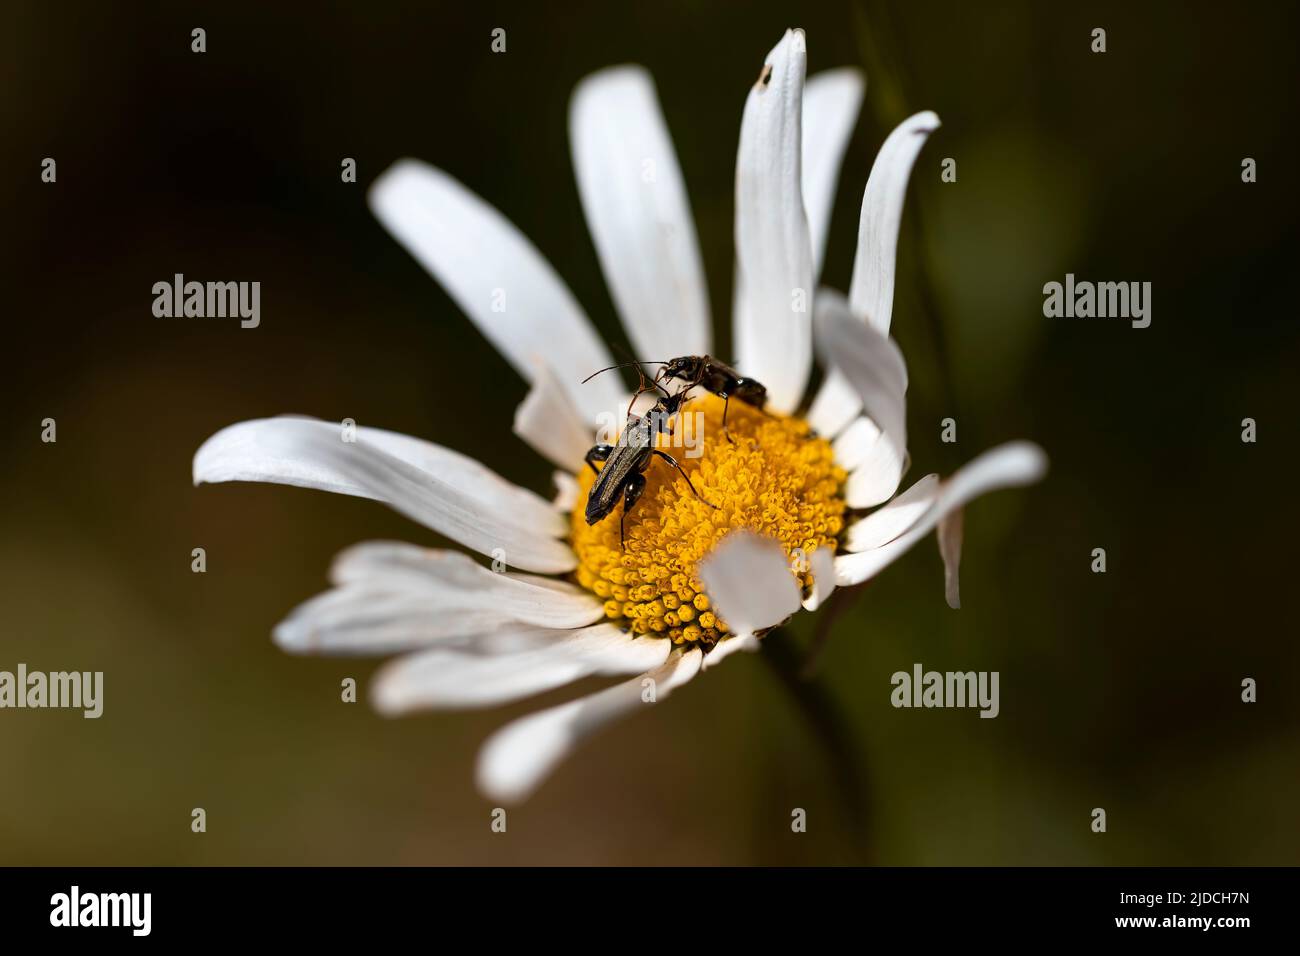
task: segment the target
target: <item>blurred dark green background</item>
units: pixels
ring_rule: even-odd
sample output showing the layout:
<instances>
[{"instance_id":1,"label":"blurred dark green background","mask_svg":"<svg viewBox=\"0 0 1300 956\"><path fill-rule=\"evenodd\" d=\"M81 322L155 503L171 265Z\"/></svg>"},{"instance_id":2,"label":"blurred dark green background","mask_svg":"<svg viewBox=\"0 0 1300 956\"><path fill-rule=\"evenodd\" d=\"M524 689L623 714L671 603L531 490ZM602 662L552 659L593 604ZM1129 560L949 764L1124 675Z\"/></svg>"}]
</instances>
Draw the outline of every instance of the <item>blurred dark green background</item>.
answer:
<instances>
[{"instance_id":1,"label":"blurred dark green background","mask_svg":"<svg viewBox=\"0 0 1300 956\"><path fill-rule=\"evenodd\" d=\"M490 730L535 705L387 721L338 699L342 677L368 678L374 662L286 657L268 632L294 604L323 588L331 556L362 538L437 539L375 503L267 485L190 486L190 456L211 432L239 420L291 411L399 429L461 449L544 494L550 470L509 432L524 385L365 209L364 187L394 159L414 155L448 170L508 215L545 252L610 340L624 344L583 220L567 153L566 99L578 79L603 65L639 61L654 73L697 219L723 356L728 354L734 162L741 106L765 54L788 25L807 29L810 71L851 64L870 70L867 103L845 160L824 281L847 289L862 188L879 142L904 111L933 108L945 123L922 152L907 204L893 329L911 365L912 479L1015 437L1038 440L1053 459L1046 484L981 500L967 511L962 611L945 607L937 548L923 545L881 576L839 626L822 673L853 722L872 789L869 859L892 864L1300 863L1295 565L1296 266L1296 10L1293 5L1125 4L693 4L195 4L159 4L9 4L0 90L6 315L0 561L4 608L0 668L104 670L105 717L50 711L0 711L0 863L856 863L822 750L762 660L742 655L589 744L495 835L471 781L474 751ZM1001 716L891 709L889 675L912 666L1001 672ZM1042 284L1065 275L1153 282L1153 325L1042 318ZM153 318L151 285L172 275L262 282L262 323ZM958 417L959 445L939 444L939 419ZM358 159L360 184L339 182L342 157ZM1108 549L1108 574L1089 573L1092 548ZM958 183L939 182L941 158L958 159ZM790 833L790 808L808 810L808 833ZM1108 29L1108 53L1088 52L1094 26ZM209 573L191 574L190 550L207 548ZM1090 810L1108 810L1109 833L1090 833ZM188 52L194 26L208 30L208 53ZM1258 679L1259 703L1239 701L1244 676ZM57 185L38 180L44 156L58 160ZM58 444L39 442L44 417L58 419ZM1245 416L1259 421L1258 444L1238 440ZM1244 156L1258 160L1259 183L1239 181ZM488 52L495 26L507 29L508 53ZM208 833L189 832L194 806L207 809Z\"/></svg>"}]
</instances>

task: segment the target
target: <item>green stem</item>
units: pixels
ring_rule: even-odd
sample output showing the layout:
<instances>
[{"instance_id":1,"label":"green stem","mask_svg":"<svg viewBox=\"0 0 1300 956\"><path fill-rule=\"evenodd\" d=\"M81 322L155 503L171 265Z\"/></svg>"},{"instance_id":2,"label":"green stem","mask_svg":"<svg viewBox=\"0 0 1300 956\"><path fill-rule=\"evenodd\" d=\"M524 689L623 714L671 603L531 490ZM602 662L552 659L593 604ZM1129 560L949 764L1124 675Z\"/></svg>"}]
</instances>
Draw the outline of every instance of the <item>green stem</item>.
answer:
<instances>
[{"instance_id":1,"label":"green stem","mask_svg":"<svg viewBox=\"0 0 1300 956\"><path fill-rule=\"evenodd\" d=\"M775 629L764 636L761 643L763 657L792 699L822 747L855 843L864 863L869 859L868 845L870 804L866 774L860 763L861 750L844 711L820 680L805 678L805 656L787 631Z\"/></svg>"}]
</instances>

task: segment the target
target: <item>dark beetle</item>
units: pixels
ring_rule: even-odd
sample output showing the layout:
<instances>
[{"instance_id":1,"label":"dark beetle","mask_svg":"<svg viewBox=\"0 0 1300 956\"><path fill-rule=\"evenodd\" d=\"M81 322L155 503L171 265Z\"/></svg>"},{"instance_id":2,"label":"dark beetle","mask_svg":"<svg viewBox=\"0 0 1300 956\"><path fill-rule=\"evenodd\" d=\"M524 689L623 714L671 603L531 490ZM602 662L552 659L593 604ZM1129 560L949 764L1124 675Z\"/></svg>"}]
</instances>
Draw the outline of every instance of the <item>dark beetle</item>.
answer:
<instances>
[{"instance_id":1,"label":"dark beetle","mask_svg":"<svg viewBox=\"0 0 1300 956\"><path fill-rule=\"evenodd\" d=\"M767 392L766 387L756 380L741 376L737 371L721 361L706 355L702 356L683 356L664 362L655 380L674 378L689 383L689 387L701 387L714 394L724 398L723 431L729 442L733 441L727 430L726 424L730 398L734 397L762 411L766 402Z\"/></svg>"},{"instance_id":2,"label":"dark beetle","mask_svg":"<svg viewBox=\"0 0 1300 956\"><path fill-rule=\"evenodd\" d=\"M759 410L763 411L767 397L767 388L755 379L744 377L734 368L708 355L680 356L664 361L648 361L643 364L661 365L654 379L655 386L662 388L661 382L674 378L686 383L686 392L695 387L701 387L724 399L723 428L726 433L726 421L729 399L733 396ZM601 369L584 379L584 383L597 375L616 368L635 367L643 383L637 394L648 390L640 361L629 361Z\"/></svg>"},{"instance_id":3,"label":"dark beetle","mask_svg":"<svg viewBox=\"0 0 1300 956\"><path fill-rule=\"evenodd\" d=\"M679 411L689 387L684 387L674 394L657 385L665 394L645 415L630 416L618 445L596 444L585 456L586 462L597 475L588 495L585 512L587 525L593 525L610 514L622 497L623 509L620 519L620 545L624 544L624 522L628 512L636 503L644 491L646 480L643 474L654 457L664 460L681 474L693 494L710 507L717 507L699 494L678 462L668 454L654 447L657 433L666 431L668 421ZM597 470L594 464L598 461L605 462L603 469Z\"/></svg>"}]
</instances>

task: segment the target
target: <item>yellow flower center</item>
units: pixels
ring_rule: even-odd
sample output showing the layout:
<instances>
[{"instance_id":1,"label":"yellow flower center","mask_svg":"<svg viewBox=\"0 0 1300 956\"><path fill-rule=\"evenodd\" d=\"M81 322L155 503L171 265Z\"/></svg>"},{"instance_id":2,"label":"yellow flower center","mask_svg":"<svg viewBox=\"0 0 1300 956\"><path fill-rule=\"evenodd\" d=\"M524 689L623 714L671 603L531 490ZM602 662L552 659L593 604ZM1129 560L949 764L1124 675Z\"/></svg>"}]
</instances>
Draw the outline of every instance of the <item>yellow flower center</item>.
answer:
<instances>
[{"instance_id":1,"label":"yellow flower center","mask_svg":"<svg viewBox=\"0 0 1300 956\"><path fill-rule=\"evenodd\" d=\"M716 616L697 572L699 562L732 530L746 528L782 543L805 589L811 586L809 562L816 548L833 548L843 526L845 470L836 465L829 441L811 434L807 422L758 410L733 399L726 417L730 443L722 429L723 399L710 395L687 402L670 435L659 435L659 447L676 459L700 495L718 507L714 509L694 495L681 475L663 460L652 459L645 472L646 489L624 521L625 547L620 544L621 492L615 510L594 525L587 525L583 512L595 475L586 467L578 474L580 493L572 514L572 543L579 561L577 582L604 600L606 617L636 634L666 637L678 644L695 641L709 647L727 637L728 626Z\"/></svg>"}]
</instances>

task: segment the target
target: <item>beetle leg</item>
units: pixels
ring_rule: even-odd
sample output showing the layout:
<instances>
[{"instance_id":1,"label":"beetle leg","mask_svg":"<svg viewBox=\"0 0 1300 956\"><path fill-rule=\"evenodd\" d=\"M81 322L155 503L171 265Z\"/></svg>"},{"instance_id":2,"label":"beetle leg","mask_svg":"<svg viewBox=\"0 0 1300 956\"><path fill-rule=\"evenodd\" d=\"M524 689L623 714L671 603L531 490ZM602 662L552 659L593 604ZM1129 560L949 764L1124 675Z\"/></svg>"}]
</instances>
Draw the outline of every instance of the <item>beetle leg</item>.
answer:
<instances>
[{"instance_id":1,"label":"beetle leg","mask_svg":"<svg viewBox=\"0 0 1300 956\"><path fill-rule=\"evenodd\" d=\"M731 437L727 428L727 416L729 408L730 393L724 393L724 412L722 418L722 427L724 436L730 444L734 444L735 440Z\"/></svg>"},{"instance_id":2,"label":"beetle leg","mask_svg":"<svg viewBox=\"0 0 1300 956\"><path fill-rule=\"evenodd\" d=\"M711 508L717 509L719 507L706 499L696 490L689 477L674 458L658 449L654 449L653 454L664 460L670 465L677 470L679 474L683 477L693 494Z\"/></svg>"},{"instance_id":3,"label":"beetle leg","mask_svg":"<svg viewBox=\"0 0 1300 956\"><path fill-rule=\"evenodd\" d=\"M585 456L584 460L596 475L600 473L594 466L595 461L605 462L615 449L615 446L607 444L597 444L590 449Z\"/></svg>"},{"instance_id":4,"label":"beetle leg","mask_svg":"<svg viewBox=\"0 0 1300 956\"><path fill-rule=\"evenodd\" d=\"M633 472L629 475L624 494L624 504L620 519L620 548L625 551L625 541L624 524L628 511L637 503L643 492L647 482L644 475L639 472Z\"/></svg>"}]
</instances>

